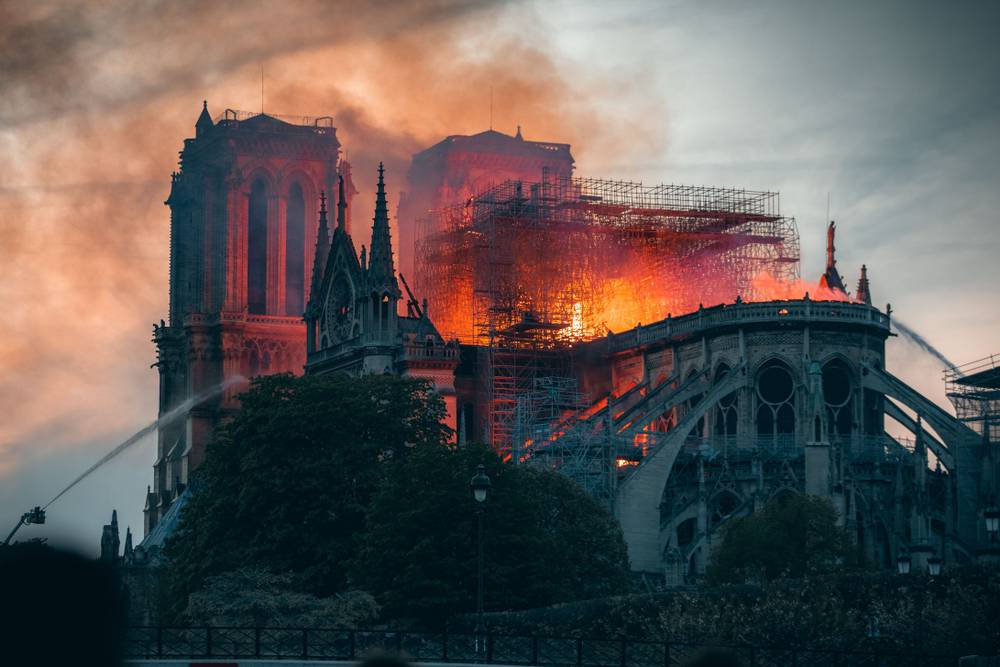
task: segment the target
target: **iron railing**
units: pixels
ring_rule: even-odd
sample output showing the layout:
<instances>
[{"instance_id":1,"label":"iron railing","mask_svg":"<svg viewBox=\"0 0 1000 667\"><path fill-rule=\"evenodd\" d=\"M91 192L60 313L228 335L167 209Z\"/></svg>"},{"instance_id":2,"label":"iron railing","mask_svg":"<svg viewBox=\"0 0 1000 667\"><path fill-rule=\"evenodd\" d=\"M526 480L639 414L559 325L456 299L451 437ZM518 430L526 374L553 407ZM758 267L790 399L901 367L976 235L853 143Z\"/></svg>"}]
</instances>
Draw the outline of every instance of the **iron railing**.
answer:
<instances>
[{"instance_id":1,"label":"iron railing","mask_svg":"<svg viewBox=\"0 0 1000 667\"><path fill-rule=\"evenodd\" d=\"M501 634L424 633L399 631L308 628L187 627L144 627L127 628L126 656L131 659L184 659L199 658L253 659L356 660L375 650L398 653L415 662L496 664L547 667L673 667L684 663L705 648L724 648L736 653L747 667L787 667L791 666L836 667L953 667L958 664L958 656L885 650L825 650L693 642L660 642L635 640L513 635Z\"/></svg>"}]
</instances>

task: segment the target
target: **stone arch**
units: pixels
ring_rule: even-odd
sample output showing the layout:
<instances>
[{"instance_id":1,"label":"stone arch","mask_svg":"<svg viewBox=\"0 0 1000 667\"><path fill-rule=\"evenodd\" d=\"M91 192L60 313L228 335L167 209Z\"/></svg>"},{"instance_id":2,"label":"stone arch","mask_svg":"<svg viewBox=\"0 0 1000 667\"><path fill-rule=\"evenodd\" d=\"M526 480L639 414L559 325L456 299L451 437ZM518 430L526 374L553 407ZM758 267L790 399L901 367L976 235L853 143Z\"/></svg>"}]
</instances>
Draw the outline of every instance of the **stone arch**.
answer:
<instances>
[{"instance_id":1,"label":"stone arch","mask_svg":"<svg viewBox=\"0 0 1000 667\"><path fill-rule=\"evenodd\" d=\"M260 361L258 352L254 347L246 351L246 357L247 377L252 378L258 375L260 371Z\"/></svg>"},{"instance_id":2,"label":"stone arch","mask_svg":"<svg viewBox=\"0 0 1000 667\"><path fill-rule=\"evenodd\" d=\"M243 181L245 194L249 192L250 184L254 181L259 179L264 181L271 192L277 192L279 183L279 179L270 164L264 160L257 159L250 162L242 169L242 173L246 175Z\"/></svg>"},{"instance_id":3,"label":"stone arch","mask_svg":"<svg viewBox=\"0 0 1000 667\"><path fill-rule=\"evenodd\" d=\"M720 525L737 514L744 501L735 490L726 488L718 491L708 500L709 521L712 526Z\"/></svg>"},{"instance_id":4,"label":"stone arch","mask_svg":"<svg viewBox=\"0 0 1000 667\"><path fill-rule=\"evenodd\" d=\"M314 176L295 163L279 173L278 181L285 213L285 246L283 250L285 257L285 314L295 316L302 315L308 294L312 256L315 245L320 193ZM328 198L328 209L335 210L332 203Z\"/></svg>"},{"instance_id":5,"label":"stone arch","mask_svg":"<svg viewBox=\"0 0 1000 667\"><path fill-rule=\"evenodd\" d=\"M674 535L675 543L678 547L683 548L690 546L694 541L697 535L697 517L690 517L678 523L674 531Z\"/></svg>"},{"instance_id":6,"label":"stone arch","mask_svg":"<svg viewBox=\"0 0 1000 667\"><path fill-rule=\"evenodd\" d=\"M826 408L827 432L833 438L847 438L856 431L856 404L859 387L856 381L857 371L853 364L841 354L834 354L827 357L821 365L823 394Z\"/></svg>"},{"instance_id":7,"label":"stone arch","mask_svg":"<svg viewBox=\"0 0 1000 667\"><path fill-rule=\"evenodd\" d=\"M753 375L753 412L756 437L763 443L769 444L774 448L786 448L793 443L797 425L797 397L799 385L793 366L780 357L772 356L758 364Z\"/></svg>"},{"instance_id":8,"label":"stone arch","mask_svg":"<svg viewBox=\"0 0 1000 667\"><path fill-rule=\"evenodd\" d=\"M270 249L268 245L271 213L270 201L274 194L273 180L265 170L255 170L248 181L247 201L247 258L246 262L247 296L247 311L253 314L265 314L267 310L268 293L267 270Z\"/></svg>"},{"instance_id":9,"label":"stone arch","mask_svg":"<svg viewBox=\"0 0 1000 667\"><path fill-rule=\"evenodd\" d=\"M782 484L777 487L768 495L767 502L783 502L786 500L794 497L800 495L800 492L796 489L786 484Z\"/></svg>"},{"instance_id":10,"label":"stone arch","mask_svg":"<svg viewBox=\"0 0 1000 667\"><path fill-rule=\"evenodd\" d=\"M376 305L379 320L378 331L381 333L388 333L391 315L390 310L393 304L392 296L386 290L381 294L376 296L377 300Z\"/></svg>"},{"instance_id":11,"label":"stone arch","mask_svg":"<svg viewBox=\"0 0 1000 667\"><path fill-rule=\"evenodd\" d=\"M694 410L700 403L703 399L705 395L705 391L699 391L684 403L684 412L685 414ZM694 434L699 438L704 436L705 432L706 415L699 417L696 423L687 435ZM692 365L683 376L685 381L689 381L703 371L699 368Z\"/></svg>"},{"instance_id":12,"label":"stone arch","mask_svg":"<svg viewBox=\"0 0 1000 667\"><path fill-rule=\"evenodd\" d=\"M739 390L737 389L721 397L713 410L711 428L713 436L717 439L731 440L736 437L739 418ZM731 364L725 360L720 360L715 366L712 375L712 385L716 384L721 381L732 368Z\"/></svg>"},{"instance_id":13,"label":"stone arch","mask_svg":"<svg viewBox=\"0 0 1000 667\"><path fill-rule=\"evenodd\" d=\"M296 182L290 185L286 191L285 202L286 211L285 218L285 260L284 264L285 314L293 316L302 314L304 310L306 259L305 261L307 207L305 194L300 184Z\"/></svg>"},{"instance_id":14,"label":"stone arch","mask_svg":"<svg viewBox=\"0 0 1000 667\"><path fill-rule=\"evenodd\" d=\"M268 226L268 201L270 194L266 182L262 179L254 179L251 184L248 205L247 244L247 269L248 309L250 313L261 314L266 313L267 295Z\"/></svg>"}]
</instances>

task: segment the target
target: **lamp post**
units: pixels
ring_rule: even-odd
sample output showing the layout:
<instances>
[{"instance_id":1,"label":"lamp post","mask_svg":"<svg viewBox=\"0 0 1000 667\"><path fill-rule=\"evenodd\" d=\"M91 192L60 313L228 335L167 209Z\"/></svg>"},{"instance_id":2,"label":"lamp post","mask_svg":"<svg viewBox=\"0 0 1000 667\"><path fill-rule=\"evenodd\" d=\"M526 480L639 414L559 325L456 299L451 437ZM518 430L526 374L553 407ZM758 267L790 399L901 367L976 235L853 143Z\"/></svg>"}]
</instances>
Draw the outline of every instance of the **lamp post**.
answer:
<instances>
[{"instance_id":1,"label":"lamp post","mask_svg":"<svg viewBox=\"0 0 1000 667\"><path fill-rule=\"evenodd\" d=\"M939 575L941 571L942 563L942 559L938 557L934 556L927 559L928 571L931 577L935 577Z\"/></svg>"},{"instance_id":2,"label":"lamp post","mask_svg":"<svg viewBox=\"0 0 1000 667\"><path fill-rule=\"evenodd\" d=\"M992 542L997 539L998 532L1000 532L1000 510L995 506L991 506L984 511L985 527L988 535L988 539Z\"/></svg>"},{"instance_id":3,"label":"lamp post","mask_svg":"<svg viewBox=\"0 0 1000 667\"><path fill-rule=\"evenodd\" d=\"M899 574L904 575L909 574L911 566L911 558L907 555L900 555L897 559L897 567Z\"/></svg>"},{"instance_id":4,"label":"lamp post","mask_svg":"<svg viewBox=\"0 0 1000 667\"><path fill-rule=\"evenodd\" d=\"M491 480L486 474L484 465L480 464L470 483L476 508L477 524L477 606L476 640L477 656L480 657L481 642L484 631L484 624L483 617L484 613L483 592L484 585L483 552L483 518L486 501L491 484Z\"/></svg>"}]
</instances>

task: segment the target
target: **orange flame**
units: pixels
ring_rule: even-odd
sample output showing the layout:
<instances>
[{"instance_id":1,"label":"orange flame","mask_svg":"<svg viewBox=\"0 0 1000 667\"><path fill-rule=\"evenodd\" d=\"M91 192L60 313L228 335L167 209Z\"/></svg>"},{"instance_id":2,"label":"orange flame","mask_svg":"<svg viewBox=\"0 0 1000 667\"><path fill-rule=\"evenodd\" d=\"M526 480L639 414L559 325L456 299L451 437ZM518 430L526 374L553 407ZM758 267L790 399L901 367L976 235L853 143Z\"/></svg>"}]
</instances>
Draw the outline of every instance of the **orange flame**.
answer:
<instances>
[{"instance_id":1,"label":"orange flame","mask_svg":"<svg viewBox=\"0 0 1000 667\"><path fill-rule=\"evenodd\" d=\"M769 273L761 272L752 281L754 301L794 300L803 299L807 294L810 299L821 301L852 301L851 297L842 291L831 289L819 281L813 282L800 279L790 282L781 281Z\"/></svg>"}]
</instances>

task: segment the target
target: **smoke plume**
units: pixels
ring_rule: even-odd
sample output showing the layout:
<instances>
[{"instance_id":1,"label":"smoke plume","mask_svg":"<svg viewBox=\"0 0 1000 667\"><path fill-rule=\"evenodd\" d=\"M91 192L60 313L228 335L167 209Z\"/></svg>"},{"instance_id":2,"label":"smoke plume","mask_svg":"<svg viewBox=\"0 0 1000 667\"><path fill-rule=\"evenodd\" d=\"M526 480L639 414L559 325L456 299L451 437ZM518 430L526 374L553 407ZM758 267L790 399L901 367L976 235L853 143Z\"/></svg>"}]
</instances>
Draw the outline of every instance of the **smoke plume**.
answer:
<instances>
[{"instance_id":1,"label":"smoke plume","mask_svg":"<svg viewBox=\"0 0 1000 667\"><path fill-rule=\"evenodd\" d=\"M494 128L511 133L519 123L526 138L573 143L578 162L594 165L661 148L660 103L642 80L602 73L598 65L569 61L551 48L550 31L530 9L515 3L431 1L391 3L268 2L233 5L186 0L131 3L105 1L43 4L23 2L0 3L0 149L6 158L0 165L0 402L0 478L7 478L29 452L54 451L136 429L156 413L156 386L149 326L166 312L168 215L163 203L184 137L191 137L203 98L215 116L227 107L299 115L332 116L361 192L353 218L361 231L371 214L376 163L385 161L390 197L399 197L411 154L451 134L486 130L492 89Z\"/></svg>"}]
</instances>

